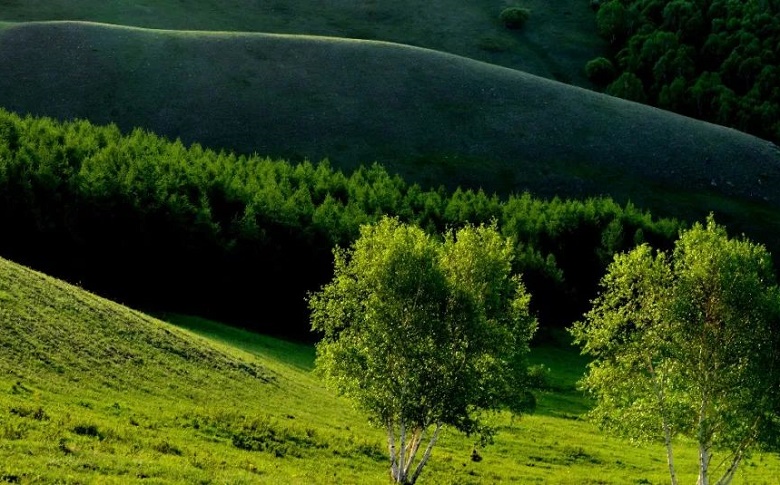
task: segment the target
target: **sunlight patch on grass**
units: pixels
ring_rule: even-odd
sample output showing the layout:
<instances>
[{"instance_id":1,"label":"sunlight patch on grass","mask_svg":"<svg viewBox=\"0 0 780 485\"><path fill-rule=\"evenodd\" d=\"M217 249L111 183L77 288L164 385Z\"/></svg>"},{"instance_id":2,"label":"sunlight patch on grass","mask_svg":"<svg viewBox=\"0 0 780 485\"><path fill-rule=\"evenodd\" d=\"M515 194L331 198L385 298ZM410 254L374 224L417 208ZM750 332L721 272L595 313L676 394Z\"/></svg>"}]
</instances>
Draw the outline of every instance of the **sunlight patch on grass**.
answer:
<instances>
[{"instance_id":1,"label":"sunlight patch on grass","mask_svg":"<svg viewBox=\"0 0 780 485\"><path fill-rule=\"evenodd\" d=\"M120 306L72 286L0 259L0 294L15 295L0 305L0 471L6 481L154 482L177 483L378 483L387 477L386 443L381 430L369 426L367 419L348 402L328 391L311 371L313 347L258 335L193 316L164 315L179 328ZM531 362L550 368L550 388L539 395L539 413L519 418L502 412L487 419L499 431L492 445L482 448L471 438L445 430L420 483L452 484L505 482L567 484L663 483L667 480L661 445L634 445L601 433L581 416L589 404L572 386L584 369L584 360L577 350L553 340L532 349ZM744 466L735 483L771 483L780 471L780 462L775 455L760 455ZM679 442L680 480L695 481L695 449L692 443Z\"/></svg>"}]
</instances>

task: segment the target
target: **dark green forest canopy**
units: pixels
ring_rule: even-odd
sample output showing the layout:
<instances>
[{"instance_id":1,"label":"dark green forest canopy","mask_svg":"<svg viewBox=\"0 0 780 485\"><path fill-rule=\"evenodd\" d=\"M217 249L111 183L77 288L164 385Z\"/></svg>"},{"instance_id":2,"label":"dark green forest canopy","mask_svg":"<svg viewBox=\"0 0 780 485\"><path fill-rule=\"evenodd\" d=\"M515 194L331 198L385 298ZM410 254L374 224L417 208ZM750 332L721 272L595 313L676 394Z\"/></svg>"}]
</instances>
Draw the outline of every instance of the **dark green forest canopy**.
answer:
<instances>
[{"instance_id":1,"label":"dark green forest canopy","mask_svg":"<svg viewBox=\"0 0 780 485\"><path fill-rule=\"evenodd\" d=\"M522 272L544 324L564 324L582 312L612 254L643 240L667 247L681 226L676 221L656 219L631 205L621 206L607 198L543 201L526 194L501 199L478 190L427 190L389 174L381 166L361 167L350 174L332 169L327 162L295 164L186 146L138 129L125 135L114 125L102 127L83 121L60 123L47 118L22 117L0 110L0 254L70 280L118 300L153 310L174 310L215 316L273 333L302 336L308 328L304 298L307 292L316 290L332 276L332 247L349 245L357 236L360 225L378 220L385 213L435 233L468 223L497 221L501 232L517 240L515 271Z\"/></svg>"},{"instance_id":2,"label":"dark green forest canopy","mask_svg":"<svg viewBox=\"0 0 780 485\"><path fill-rule=\"evenodd\" d=\"M732 127L776 142L780 141L780 11L780 1L771 0L611 0L601 4L597 17L598 32L611 43L611 59L617 68L613 82L606 87L607 93L653 105L697 118Z\"/></svg>"}]
</instances>

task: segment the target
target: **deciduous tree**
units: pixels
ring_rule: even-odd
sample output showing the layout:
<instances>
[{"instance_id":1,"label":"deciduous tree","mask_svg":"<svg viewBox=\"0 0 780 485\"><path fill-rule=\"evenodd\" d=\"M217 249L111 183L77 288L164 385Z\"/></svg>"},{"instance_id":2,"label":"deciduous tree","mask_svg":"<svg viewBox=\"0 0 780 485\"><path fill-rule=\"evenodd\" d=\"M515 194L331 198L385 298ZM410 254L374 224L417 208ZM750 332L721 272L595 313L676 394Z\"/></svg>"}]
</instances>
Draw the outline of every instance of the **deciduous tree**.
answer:
<instances>
[{"instance_id":1,"label":"deciduous tree","mask_svg":"<svg viewBox=\"0 0 780 485\"><path fill-rule=\"evenodd\" d=\"M417 480L444 425L469 434L482 432L481 412L505 406L519 413L528 403L525 355L537 322L528 313L529 296L518 277L510 275L513 243L499 235L494 226L470 226L447 234L442 241L396 219L384 218L378 224L362 226L360 238L350 248L335 250L335 273L332 281L310 297L313 328L325 335L317 347L317 368L328 384L355 401L387 434L391 476L396 483L411 484ZM421 445L425 452L417 459Z\"/></svg>"},{"instance_id":2,"label":"deciduous tree","mask_svg":"<svg viewBox=\"0 0 780 485\"><path fill-rule=\"evenodd\" d=\"M654 253L646 244L615 258L602 282L602 291L583 321L575 324L570 332L594 359L582 383L598 401L591 415L604 426L636 438L663 438L672 483L677 484L672 441L676 435L688 436L698 442L699 485L708 485L712 475L718 474L717 485L730 483L739 464L750 451L762 446L777 446L780 403L780 292L776 284L771 259L765 248L744 239L731 239L711 216L705 225L698 224L681 234L672 253ZM713 456L720 455L718 465L711 467Z\"/></svg>"}]
</instances>

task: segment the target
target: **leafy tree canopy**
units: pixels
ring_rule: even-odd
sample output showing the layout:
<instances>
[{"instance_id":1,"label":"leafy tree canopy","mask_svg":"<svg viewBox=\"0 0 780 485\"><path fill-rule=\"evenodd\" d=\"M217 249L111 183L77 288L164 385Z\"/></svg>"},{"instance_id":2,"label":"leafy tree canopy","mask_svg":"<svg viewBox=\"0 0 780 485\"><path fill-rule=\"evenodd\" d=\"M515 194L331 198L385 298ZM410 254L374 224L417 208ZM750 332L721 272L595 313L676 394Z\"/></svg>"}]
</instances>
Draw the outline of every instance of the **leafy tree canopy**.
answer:
<instances>
[{"instance_id":1,"label":"leafy tree canopy","mask_svg":"<svg viewBox=\"0 0 780 485\"><path fill-rule=\"evenodd\" d=\"M680 224L654 218L630 204L622 206L607 198L583 200L540 200L526 193L502 199L483 191L432 189L410 184L377 165L359 167L348 173L333 169L327 162L293 164L283 161L210 150L167 140L137 129L126 135L114 126L96 126L84 121L58 123L49 118L21 117L0 109L0 254L81 285L100 294L151 311L172 311L202 315L253 327L264 332L310 339L309 317L304 298L307 292L320 287L332 277L332 247L348 245L358 237L360 226L390 215L433 234L454 227L497 220L502 234L516 241L514 267L535 295L533 310L547 323L569 322L583 312L612 253L645 241L661 246L670 244ZM284 319L269 317L283 313Z\"/></svg>"},{"instance_id":2,"label":"leafy tree canopy","mask_svg":"<svg viewBox=\"0 0 780 485\"><path fill-rule=\"evenodd\" d=\"M617 69L619 77L630 74L639 78L642 84L633 83L631 88L642 87L642 95L632 90L629 98L698 118L736 128L780 143L780 90L777 73L780 66L780 4L774 0L748 0L744 1L722 0L612 0L601 5L596 18L596 31L610 43L610 57ZM627 90L614 88L606 92L621 97ZM600 80L593 80L600 87Z\"/></svg>"},{"instance_id":3,"label":"leafy tree canopy","mask_svg":"<svg viewBox=\"0 0 780 485\"><path fill-rule=\"evenodd\" d=\"M750 451L762 446L777 447L780 419L780 290L776 284L771 258L764 247L743 239L731 239L710 215L705 225L698 224L681 234L672 253L656 252L644 244L615 258L602 282L602 293L594 300L592 310L570 330L575 338L594 359L582 383L598 401L591 415L604 426L638 439L663 438L667 448L667 459L673 484L676 480L672 440L678 434L697 440L699 448L699 484L707 484L712 473L720 474L719 484L729 484L740 462ZM713 455L722 454L721 468L709 468Z\"/></svg>"},{"instance_id":4,"label":"leafy tree canopy","mask_svg":"<svg viewBox=\"0 0 780 485\"><path fill-rule=\"evenodd\" d=\"M399 483L414 483L427 460L441 428L446 425L469 434L485 430L479 418L482 411L506 407L520 413L529 403L526 381L528 343L537 326L527 310L530 298L519 278L510 273L514 245L492 226L468 226L446 235L443 242L417 228L388 217L375 224L362 227L360 236L350 249L335 250L335 273L332 281L310 297L313 329L325 334L317 349L317 367L331 386L354 400L379 425L387 429L392 477ZM418 448L429 430L433 430L425 452L412 470Z\"/></svg>"}]
</instances>

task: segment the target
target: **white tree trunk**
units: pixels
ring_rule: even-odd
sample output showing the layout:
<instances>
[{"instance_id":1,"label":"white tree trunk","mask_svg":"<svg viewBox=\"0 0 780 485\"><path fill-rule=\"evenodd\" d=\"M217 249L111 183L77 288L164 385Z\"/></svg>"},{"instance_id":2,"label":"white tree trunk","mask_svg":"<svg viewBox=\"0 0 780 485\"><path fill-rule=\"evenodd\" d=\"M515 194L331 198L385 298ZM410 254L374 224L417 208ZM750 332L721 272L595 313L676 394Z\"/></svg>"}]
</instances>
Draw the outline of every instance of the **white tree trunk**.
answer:
<instances>
[{"instance_id":1,"label":"white tree trunk","mask_svg":"<svg viewBox=\"0 0 780 485\"><path fill-rule=\"evenodd\" d=\"M398 452L398 473L396 477L396 483L406 484L405 463L406 432L406 427L405 422L402 415L401 417L400 422L400 446Z\"/></svg>"},{"instance_id":2,"label":"white tree trunk","mask_svg":"<svg viewBox=\"0 0 780 485\"><path fill-rule=\"evenodd\" d=\"M403 477L409 477L409 472L412 466L420 445L422 439L424 434L424 428L416 428L412 434L412 437L405 451L406 454L405 467L403 471Z\"/></svg>"},{"instance_id":3,"label":"white tree trunk","mask_svg":"<svg viewBox=\"0 0 780 485\"><path fill-rule=\"evenodd\" d=\"M667 454L667 461L669 469L671 481L671 485L677 485L676 468L675 470L673 451L671 440L671 436L670 427L666 418L664 415L663 421L664 433L664 437Z\"/></svg>"},{"instance_id":4,"label":"white tree trunk","mask_svg":"<svg viewBox=\"0 0 780 485\"><path fill-rule=\"evenodd\" d=\"M402 421L400 425L399 436L400 442L397 442L393 424L390 420L387 424L388 444L388 450L390 457L390 474L394 483L405 485L410 485L415 483L428 460L442 428L442 424L437 424L423 455L414 469L414 473L409 475L426 432L427 427L415 428L407 437L406 424Z\"/></svg>"},{"instance_id":5,"label":"white tree trunk","mask_svg":"<svg viewBox=\"0 0 780 485\"><path fill-rule=\"evenodd\" d=\"M697 482L697 485L709 485L709 466L711 458L708 446L704 443L699 443L699 474Z\"/></svg>"},{"instance_id":6,"label":"white tree trunk","mask_svg":"<svg viewBox=\"0 0 780 485\"><path fill-rule=\"evenodd\" d=\"M414 484L418 478L423 468L427 462L431 455L432 450L438 438L440 432L442 428L442 424L437 424L434 432L431 438L421 459L416 468L414 473L411 478L409 484Z\"/></svg>"},{"instance_id":7,"label":"white tree trunk","mask_svg":"<svg viewBox=\"0 0 780 485\"><path fill-rule=\"evenodd\" d=\"M398 475L398 464L396 452L395 440L394 427L392 421L388 421L387 426L388 444L388 448L390 459L391 466L390 469L392 479L395 481Z\"/></svg>"},{"instance_id":8,"label":"white tree trunk","mask_svg":"<svg viewBox=\"0 0 780 485\"><path fill-rule=\"evenodd\" d=\"M658 401L659 408L661 409L662 423L664 434L664 438L667 455L667 461L670 473L671 485L677 485L676 469L674 463L673 449L671 439L671 428L667 414L664 389L665 379L657 375L652 359L648 356L647 360L649 369L652 377L653 383Z\"/></svg>"},{"instance_id":9,"label":"white tree trunk","mask_svg":"<svg viewBox=\"0 0 780 485\"><path fill-rule=\"evenodd\" d=\"M712 432L707 422L708 397L706 384L709 380L706 371L702 380L706 383L702 386L701 394L702 393L698 419L698 435L699 473L697 485L709 485L709 468L711 457L710 453L712 441Z\"/></svg>"}]
</instances>

